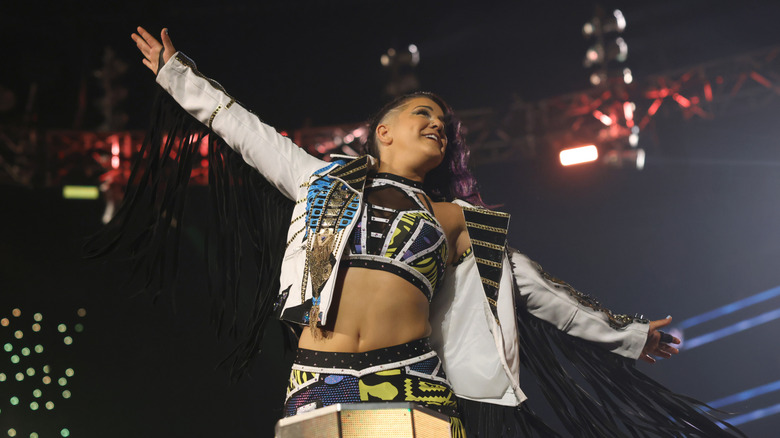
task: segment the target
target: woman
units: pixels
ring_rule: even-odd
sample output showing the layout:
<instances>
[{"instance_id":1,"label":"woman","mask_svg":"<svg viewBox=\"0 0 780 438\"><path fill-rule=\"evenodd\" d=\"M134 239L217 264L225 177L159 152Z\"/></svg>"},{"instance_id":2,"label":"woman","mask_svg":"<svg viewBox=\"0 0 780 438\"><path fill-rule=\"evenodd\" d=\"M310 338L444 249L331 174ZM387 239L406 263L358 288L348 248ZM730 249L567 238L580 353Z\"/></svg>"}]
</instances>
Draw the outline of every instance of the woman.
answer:
<instances>
[{"instance_id":1,"label":"woman","mask_svg":"<svg viewBox=\"0 0 780 438\"><path fill-rule=\"evenodd\" d=\"M310 156L244 109L215 82L198 73L193 62L175 50L166 30L161 33L162 44L141 27L132 37L161 86L185 110L219 136L288 199L294 202L281 271L276 312L282 320L305 326L299 337L297 357L291 374L284 415L290 416L332 403L383 400L412 400L450 416L453 436L466 436L458 411L464 412L470 435L489 436L496 427L498 433L554 434L522 404L525 399L517 379L521 361L550 385L547 395L572 433L611 436L651 429L647 421L612 405L612 399L600 393L600 405L546 360L554 355L544 343L533 345L543 333L564 333L601 345L605 351L595 353L598 363L614 361L623 374L607 374L607 378L637 379L635 372L622 358L654 361L653 356L670 358L680 340L658 331L672 319L652 321L612 314L597 302L549 276L528 259L505 246L509 216L452 199L461 198L480 204L473 179L465 168L466 150L449 106L433 94L419 93L397 99L382 109L371 124L367 150L371 155L328 163ZM633 409L641 411L660 404L662 415L651 418L661 431L706 431L711 435L722 431L690 403L639 377L643 391ZM586 356L590 348L571 343L570 350ZM609 388L617 398L625 397L627 388ZM589 363L591 377L606 369ZM160 211L167 227L172 220L166 208ZM503 422L508 418L517 423L517 429ZM573 414L565 404L576 404Z\"/></svg>"}]
</instances>

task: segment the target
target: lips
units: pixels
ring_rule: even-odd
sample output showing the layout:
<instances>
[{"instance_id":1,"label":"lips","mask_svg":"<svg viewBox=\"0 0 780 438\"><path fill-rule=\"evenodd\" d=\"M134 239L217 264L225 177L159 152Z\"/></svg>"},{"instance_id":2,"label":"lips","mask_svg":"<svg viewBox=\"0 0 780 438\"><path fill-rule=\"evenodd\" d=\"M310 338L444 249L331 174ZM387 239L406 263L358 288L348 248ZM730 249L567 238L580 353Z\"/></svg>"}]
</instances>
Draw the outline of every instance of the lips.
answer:
<instances>
[{"instance_id":1,"label":"lips","mask_svg":"<svg viewBox=\"0 0 780 438\"><path fill-rule=\"evenodd\" d=\"M434 134L423 134L424 137L431 139L435 141L441 146L442 144L441 140L438 135Z\"/></svg>"}]
</instances>

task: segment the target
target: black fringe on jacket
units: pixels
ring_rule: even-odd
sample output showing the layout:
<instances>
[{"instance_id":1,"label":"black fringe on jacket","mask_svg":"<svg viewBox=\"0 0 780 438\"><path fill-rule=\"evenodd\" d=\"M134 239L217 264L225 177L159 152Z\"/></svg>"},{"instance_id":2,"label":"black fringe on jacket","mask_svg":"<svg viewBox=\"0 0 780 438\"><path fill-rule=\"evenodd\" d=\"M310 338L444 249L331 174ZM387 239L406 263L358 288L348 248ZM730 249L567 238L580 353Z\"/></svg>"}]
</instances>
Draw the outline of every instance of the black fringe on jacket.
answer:
<instances>
[{"instance_id":1,"label":"black fringe on jacket","mask_svg":"<svg viewBox=\"0 0 780 438\"><path fill-rule=\"evenodd\" d=\"M211 222L205 243L209 282L208 288L213 298L212 320L219 336L226 332L237 341L236 347L223 363L229 363L232 378L237 379L247 371L251 360L259 351L265 326L271 316L279 285L279 274L293 202L287 199L216 135L187 113L166 93L159 88L152 112L151 127L132 168L124 200L113 219L97 234L89 238L85 246L85 256L92 258L104 257L110 254L125 256L132 264L133 278L143 280L142 292L151 293L156 299L161 293L174 293L178 269L179 245L185 201L194 163L203 159L198 150L204 137L208 136L208 180L211 208ZM240 300L239 290L253 288L253 303L246 310L246 300ZM241 269L247 258L251 260L253 280L247 281L248 274Z\"/></svg>"},{"instance_id":2,"label":"black fringe on jacket","mask_svg":"<svg viewBox=\"0 0 780 438\"><path fill-rule=\"evenodd\" d=\"M536 378L544 395L570 434L579 437L722 437L745 436L740 430L708 413L718 412L700 401L673 392L636 369L634 361L612 353L594 344L565 334L552 325L533 316L522 306L517 307L517 321L520 361ZM590 393L569 374L556 353L556 348L591 388ZM522 302L515 284L516 302Z\"/></svg>"}]
</instances>

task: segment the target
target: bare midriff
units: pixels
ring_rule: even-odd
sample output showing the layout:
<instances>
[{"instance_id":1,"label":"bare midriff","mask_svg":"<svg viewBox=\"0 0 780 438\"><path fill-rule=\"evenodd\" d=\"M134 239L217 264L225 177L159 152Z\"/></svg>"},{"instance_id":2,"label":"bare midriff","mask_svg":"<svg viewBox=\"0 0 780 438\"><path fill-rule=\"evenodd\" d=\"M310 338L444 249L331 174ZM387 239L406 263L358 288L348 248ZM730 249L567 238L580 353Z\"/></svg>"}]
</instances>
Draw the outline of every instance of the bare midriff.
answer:
<instances>
[{"instance_id":1,"label":"bare midriff","mask_svg":"<svg viewBox=\"0 0 780 438\"><path fill-rule=\"evenodd\" d=\"M334 294L334 302L330 312L327 325L321 329L313 330L308 327L304 327L298 346L304 349L334 352L363 352L402 344L428 336L432 330L428 321L429 311L429 303L422 291L401 277L385 271L354 267L340 269Z\"/></svg>"}]
</instances>

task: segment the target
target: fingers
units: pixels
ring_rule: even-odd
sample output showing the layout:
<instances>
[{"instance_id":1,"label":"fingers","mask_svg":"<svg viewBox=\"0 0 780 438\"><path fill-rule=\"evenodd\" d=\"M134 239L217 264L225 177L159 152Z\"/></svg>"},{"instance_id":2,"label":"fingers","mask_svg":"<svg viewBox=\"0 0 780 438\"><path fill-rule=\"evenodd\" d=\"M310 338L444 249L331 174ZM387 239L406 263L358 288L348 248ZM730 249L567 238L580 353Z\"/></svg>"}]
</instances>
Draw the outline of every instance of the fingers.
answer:
<instances>
[{"instance_id":1,"label":"fingers","mask_svg":"<svg viewBox=\"0 0 780 438\"><path fill-rule=\"evenodd\" d=\"M137 29L138 34L151 46L153 42L159 44L159 42L141 26L138 26Z\"/></svg>"},{"instance_id":2,"label":"fingers","mask_svg":"<svg viewBox=\"0 0 780 438\"><path fill-rule=\"evenodd\" d=\"M150 52L150 48L148 44L138 35L136 34L132 34L131 37L136 44L137 47L145 57L148 57Z\"/></svg>"},{"instance_id":3,"label":"fingers","mask_svg":"<svg viewBox=\"0 0 780 438\"><path fill-rule=\"evenodd\" d=\"M656 330L659 328L664 327L672 323L672 319L673 318L669 317L664 319L652 321L650 323L650 330Z\"/></svg>"},{"instance_id":4,"label":"fingers","mask_svg":"<svg viewBox=\"0 0 780 438\"><path fill-rule=\"evenodd\" d=\"M164 28L161 32L161 39L163 46L164 47L166 51L171 50L171 51L175 51L171 40L168 33L168 29Z\"/></svg>"},{"instance_id":5,"label":"fingers","mask_svg":"<svg viewBox=\"0 0 780 438\"><path fill-rule=\"evenodd\" d=\"M640 359L648 363L653 364L657 361L652 357L649 355L645 354L641 356L640 355Z\"/></svg>"}]
</instances>

